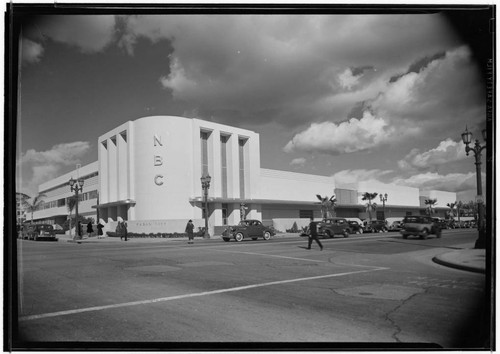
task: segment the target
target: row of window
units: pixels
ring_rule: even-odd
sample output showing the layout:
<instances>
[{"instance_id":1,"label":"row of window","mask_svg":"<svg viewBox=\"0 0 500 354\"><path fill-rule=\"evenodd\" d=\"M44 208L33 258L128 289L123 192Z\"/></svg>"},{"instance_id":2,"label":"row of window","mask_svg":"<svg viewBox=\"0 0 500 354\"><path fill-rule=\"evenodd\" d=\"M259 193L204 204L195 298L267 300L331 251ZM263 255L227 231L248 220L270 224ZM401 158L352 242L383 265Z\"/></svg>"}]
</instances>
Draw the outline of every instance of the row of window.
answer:
<instances>
[{"instance_id":1,"label":"row of window","mask_svg":"<svg viewBox=\"0 0 500 354\"><path fill-rule=\"evenodd\" d=\"M69 181L64 183L49 189L40 192L45 194L58 189L62 187L66 187L66 185L69 191ZM95 172L91 173L80 178L84 180L85 180L98 176L98 172Z\"/></svg>"},{"instance_id":2,"label":"row of window","mask_svg":"<svg viewBox=\"0 0 500 354\"><path fill-rule=\"evenodd\" d=\"M68 199L75 198L73 197L66 197L68 198L63 198L56 200L42 203L40 208L41 210L54 208L66 206L68 203ZM91 191L79 194L79 202L98 198L98 191L96 190L92 190L94 191Z\"/></svg>"},{"instance_id":3,"label":"row of window","mask_svg":"<svg viewBox=\"0 0 500 354\"><path fill-rule=\"evenodd\" d=\"M228 166L227 155L228 141L231 136L225 135L220 135L221 153L221 192L223 198L227 198L227 185L228 175L227 170ZM239 168L240 196L240 198L245 198L245 169L244 150L247 139L238 138ZM200 131L201 153L201 165L202 175L208 174L209 168L209 163L208 140L210 136L210 132L204 131Z\"/></svg>"}]
</instances>

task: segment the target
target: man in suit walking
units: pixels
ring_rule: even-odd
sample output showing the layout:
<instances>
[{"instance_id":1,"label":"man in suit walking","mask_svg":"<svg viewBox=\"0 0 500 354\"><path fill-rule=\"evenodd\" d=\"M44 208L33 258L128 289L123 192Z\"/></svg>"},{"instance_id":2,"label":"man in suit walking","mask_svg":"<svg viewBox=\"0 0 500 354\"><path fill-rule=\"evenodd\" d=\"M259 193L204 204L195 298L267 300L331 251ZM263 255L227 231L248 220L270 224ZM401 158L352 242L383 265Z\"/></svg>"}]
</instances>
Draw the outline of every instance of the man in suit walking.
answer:
<instances>
[{"instance_id":1,"label":"man in suit walking","mask_svg":"<svg viewBox=\"0 0 500 354\"><path fill-rule=\"evenodd\" d=\"M319 245L321 250L323 250L323 247L321 243L318 238L317 229L317 222L314 221L313 217L310 218L309 230L308 245L307 250L311 249L311 245L313 240L314 239L318 245Z\"/></svg>"}]
</instances>

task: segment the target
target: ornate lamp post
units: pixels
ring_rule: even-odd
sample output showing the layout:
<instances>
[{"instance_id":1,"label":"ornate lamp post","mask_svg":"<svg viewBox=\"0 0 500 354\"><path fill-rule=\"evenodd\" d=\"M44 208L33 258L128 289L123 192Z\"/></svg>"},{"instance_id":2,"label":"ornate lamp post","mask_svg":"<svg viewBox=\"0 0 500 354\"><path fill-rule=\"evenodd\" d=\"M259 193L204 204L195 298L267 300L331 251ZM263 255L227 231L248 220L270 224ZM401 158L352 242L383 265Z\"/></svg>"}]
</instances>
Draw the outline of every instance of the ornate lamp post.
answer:
<instances>
[{"instance_id":1,"label":"ornate lamp post","mask_svg":"<svg viewBox=\"0 0 500 354\"><path fill-rule=\"evenodd\" d=\"M77 234L79 238L81 238L80 229L79 230L78 219L78 210L79 198L79 194L83 189L84 181L81 177L77 180L71 178L69 182L71 192L72 191L74 191L75 195L76 204L75 205L75 216L76 232L76 236Z\"/></svg>"},{"instance_id":2,"label":"ornate lamp post","mask_svg":"<svg viewBox=\"0 0 500 354\"><path fill-rule=\"evenodd\" d=\"M203 188L204 194L204 201L205 221L205 225L204 238L210 238L208 231L208 191L210 187L211 176L208 174L204 174L201 178L202 190Z\"/></svg>"},{"instance_id":3,"label":"ornate lamp post","mask_svg":"<svg viewBox=\"0 0 500 354\"><path fill-rule=\"evenodd\" d=\"M486 248L485 231L485 226L483 222L483 207L481 173L481 154L482 150L486 148L486 143L482 147L480 143L476 138L473 148L469 147L472 141L472 133L468 131L466 126L466 131L461 134L463 142L466 146L465 147L467 157L471 151L474 153L476 169L477 193L476 200L478 204L478 221L477 225L478 229L478 239L476 240L475 247L477 249L482 249ZM486 129L483 129L482 132L483 139L486 141Z\"/></svg>"},{"instance_id":4,"label":"ornate lamp post","mask_svg":"<svg viewBox=\"0 0 500 354\"><path fill-rule=\"evenodd\" d=\"M383 217L385 221L385 204L388 198L388 194L386 192L384 195L381 193L378 195L380 196L380 200L383 204Z\"/></svg>"}]
</instances>

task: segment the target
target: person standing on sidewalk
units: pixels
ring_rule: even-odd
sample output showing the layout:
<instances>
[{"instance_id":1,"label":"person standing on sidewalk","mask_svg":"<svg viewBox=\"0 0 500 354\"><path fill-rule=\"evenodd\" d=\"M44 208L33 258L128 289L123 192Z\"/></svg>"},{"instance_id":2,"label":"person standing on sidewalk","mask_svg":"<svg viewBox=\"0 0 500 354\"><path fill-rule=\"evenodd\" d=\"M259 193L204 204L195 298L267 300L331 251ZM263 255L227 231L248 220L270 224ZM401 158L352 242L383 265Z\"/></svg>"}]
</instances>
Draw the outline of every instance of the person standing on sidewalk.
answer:
<instances>
[{"instance_id":1,"label":"person standing on sidewalk","mask_svg":"<svg viewBox=\"0 0 500 354\"><path fill-rule=\"evenodd\" d=\"M193 244L194 242L194 225L192 221L193 220L189 220L186 226L185 231L187 233L188 237L188 244Z\"/></svg>"},{"instance_id":2,"label":"person standing on sidewalk","mask_svg":"<svg viewBox=\"0 0 500 354\"><path fill-rule=\"evenodd\" d=\"M92 221L88 221L90 222L87 225L87 231L88 237L92 237L93 231Z\"/></svg>"},{"instance_id":3,"label":"person standing on sidewalk","mask_svg":"<svg viewBox=\"0 0 500 354\"><path fill-rule=\"evenodd\" d=\"M309 230L308 245L307 250L311 249L311 247L313 239L315 240L318 245L319 245L321 250L323 250L323 247L321 243L318 238L317 229L317 221L316 223L313 219L313 217L310 218Z\"/></svg>"},{"instance_id":4,"label":"person standing on sidewalk","mask_svg":"<svg viewBox=\"0 0 500 354\"><path fill-rule=\"evenodd\" d=\"M98 238L102 237L103 235L103 228L104 226L99 222L96 227L98 231Z\"/></svg>"}]
</instances>

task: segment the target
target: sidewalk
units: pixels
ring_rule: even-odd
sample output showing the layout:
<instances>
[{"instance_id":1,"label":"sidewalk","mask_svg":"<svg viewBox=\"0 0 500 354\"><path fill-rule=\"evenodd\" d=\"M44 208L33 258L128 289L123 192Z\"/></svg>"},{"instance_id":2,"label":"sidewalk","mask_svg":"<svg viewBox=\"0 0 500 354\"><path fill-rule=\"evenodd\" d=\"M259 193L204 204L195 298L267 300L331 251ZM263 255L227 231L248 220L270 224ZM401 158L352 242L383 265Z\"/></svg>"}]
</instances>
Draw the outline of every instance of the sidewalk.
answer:
<instances>
[{"instance_id":1,"label":"sidewalk","mask_svg":"<svg viewBox=\"0 0 500 354\"><path fill-rule=\"evenodd\" d=\"M448 252L438 255L433 258L433 261L438 264L461 270L479 273L485 273L486 263L486 253L484 249L474 249L474 244L467 244L458 246L464 248L454 251Z\"/></svg>"},{"instance_id":2,"label":"sidewalk","mask_svg":"<svg viewBox=\"0 0 500 354\"><path fill-rule=\"evenodd\" d=\"M443 253L434 257L433 261L438 264L449 267L466 271L481 273L485 273L486 262L485 249L474 249L474 244L466 244L457 246L463 249ZM84 236L82 240L74 240L70 235L57 235L60 241L64 242L79 243L109 243L124 242L118 237L112 237L106 236L99 238L96 236L90 237ZM129 238L127 242L135 243L140 242L156 243L157 242L187 242L187 237L171 238L148 238ZM213 236L209 239L195 238L195 241L222 241L221 236ZM273 238L284 238L289 237L298 238L298 234L285 234L274 235Z\"/></svg>"}]
</instances>

